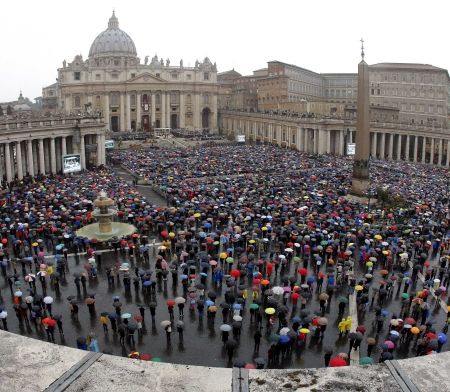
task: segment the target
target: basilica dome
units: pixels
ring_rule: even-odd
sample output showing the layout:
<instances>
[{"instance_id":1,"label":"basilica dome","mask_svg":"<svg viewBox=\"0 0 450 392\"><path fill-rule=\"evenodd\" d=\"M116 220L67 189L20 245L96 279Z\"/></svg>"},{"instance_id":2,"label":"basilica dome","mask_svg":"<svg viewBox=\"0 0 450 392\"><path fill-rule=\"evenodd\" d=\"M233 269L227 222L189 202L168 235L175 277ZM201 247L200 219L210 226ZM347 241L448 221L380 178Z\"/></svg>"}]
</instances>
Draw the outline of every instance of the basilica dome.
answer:
<instances>
[{"instance_id":1,"label":"basilica dome","mask_svg":"<svg viewBox=\"0 0 450 392\"><path fill-rule=\"evenodd\" d=\"M136 57L137 55L135 44L129 35L119 28L119 23L114 11L112 16L109 20L107 29L98 35L92 44L89 53L89 58L94 58L108 56L115 56Z\"/></svg>"}]
</instances>

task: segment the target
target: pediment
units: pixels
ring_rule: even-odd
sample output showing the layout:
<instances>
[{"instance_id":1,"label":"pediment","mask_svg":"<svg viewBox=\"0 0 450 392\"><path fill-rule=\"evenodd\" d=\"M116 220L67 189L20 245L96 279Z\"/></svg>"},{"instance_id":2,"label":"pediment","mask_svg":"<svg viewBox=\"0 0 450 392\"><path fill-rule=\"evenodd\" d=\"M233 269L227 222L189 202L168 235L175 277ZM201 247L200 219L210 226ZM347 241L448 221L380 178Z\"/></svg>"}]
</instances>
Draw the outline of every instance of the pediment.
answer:
<instances>
[{"instance_id":1,"label":"pediment","mask_svg":"<svg viewBox=\"0 0 450 392\"><path fill-rule=\"evenodd\" d=\"M167 81L161 78L151 74L147 72L145 72L133 78L130 79L125 83L130 84L153 83L166 83Z\"/></svg>"}]
</instances>

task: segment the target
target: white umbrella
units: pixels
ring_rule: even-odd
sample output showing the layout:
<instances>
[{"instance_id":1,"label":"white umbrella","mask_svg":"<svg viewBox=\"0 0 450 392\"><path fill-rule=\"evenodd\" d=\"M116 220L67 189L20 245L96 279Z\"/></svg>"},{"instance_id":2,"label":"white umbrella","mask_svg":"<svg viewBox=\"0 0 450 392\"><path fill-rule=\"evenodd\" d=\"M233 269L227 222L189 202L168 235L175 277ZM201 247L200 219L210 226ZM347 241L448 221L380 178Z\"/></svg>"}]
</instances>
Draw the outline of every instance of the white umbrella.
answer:
<instances>
[{"instance_id":1,"label":"white umbrella","mask_svg":"<svg viewBox=\"0 0 450 392\"><path fill-rule=\"evenodd\" d=\"M166 327L170 325L171 325L171 321L167 320L162 321L160 324L162 327Z\"/></svg>"},{"instance_id":2,"label":"white umbrella","mask_svg":"<svg viewBox=\"0 0 450 392\"><path fill-rule=\"evenodd\" d=\"M50 296L45 296L43 300L45 304L52 304L53 302L53 298Z\"/></svg>"},{"instance_id":3,"label":"white umbrella","mask_svg":"<svg viewBox=\"0 0 450 392\"><path fill-rule=\"evenodd\" d=\"M179 297L175 298L175 303L178 304L184 304L186 301L186 299L182 297Z\"/></svg>"},{"instance_id":4,"label":"white umbrella","mask_svg":"<svg viewBox=\"0 0 450 392\"><path fill-rule=\"evenodd\" d=\"M33 298L32 296L29 296L25 297L25 302L29 304L31 304L33 302Z\"/></svg>"},{"instance_id":5,"label":"white umbrella","mask_svg":"<svg viewBox=\"0 0 450 392\"><path fill-rule=\"evenodd\" d=\"M292 253L293 251L293 249L291 248L285 248L285 250L284 251L288 253Z\"/></svg>"},{"instance_id":6,"label":"white umbrella","mask_svg":"<svg viewBox=\"0 0 450 392\"><path fill-rule=\"evenodd\" d=\"M278 295L282 295L284 293L284 289L283 288L279 286L276 286L272 288L272 290L273 294Z\"/></svg>"},{"instance_id":7,"label":"white umbrella","mask_svg":"<svg viewBox=\"0 0 450 392\"><path fill-rule=\"evenodd\" d=\"M233 318L234 321L238 321L238 322L242 321L242 317L238 315L234 315Z\"/></svg>"},{"instance_id":8,"label":"white umbrella","mask_svg":"<svg viewBox=\"0 0 450 392\"><path fill-rule=\"evenodd\" d=\"M1 313L0 311L0 319L6 319L7 317L7 313L6 311L2 311Z\"/></svg>"},{"instance_id":9,"label":"white umbrella","mask_svg":"<svg viewBox=\"0 0 450 392\"><path fill-rule=\"evenodd\" d=\"M281 335L279 336L286 335L287 335L290 330L289 328L285 327L281 329L279 333Z\"/></svg>"},{"instance_id":10,"label":"white umbrella","mask_svg":"<svg viewBox=\"0 0 450 392\"><path fill-rule=\"evenodd\" d=\"M13 294L17 297L21 297L23 293L19 290L17 291Z\"/></svg>"},{"instance_id":11,"label":"white umbrella","mask_svg":"<svg viewBox=\"0 0 450 392\"><path fill-rule=\"evenodd\" d=\"M224 324L220 326L220 330L226 332L228 332L232 330L232 327L231 326L227 324Z\"/></svg>"}]
</instances>

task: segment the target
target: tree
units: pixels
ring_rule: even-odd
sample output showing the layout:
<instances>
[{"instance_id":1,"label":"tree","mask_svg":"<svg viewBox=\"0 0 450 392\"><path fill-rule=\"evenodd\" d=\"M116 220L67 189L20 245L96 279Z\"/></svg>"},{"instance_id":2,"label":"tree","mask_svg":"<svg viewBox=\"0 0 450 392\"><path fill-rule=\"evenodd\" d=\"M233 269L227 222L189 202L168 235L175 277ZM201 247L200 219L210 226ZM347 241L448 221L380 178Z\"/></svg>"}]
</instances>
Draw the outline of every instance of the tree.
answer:
<instances>
[{"instance_id":1,"label":"tree","mask_svg":"<svg viewBox=\"0 0 450 392\"><path fill-rule=\"evenodd\" d=\"M6 111L7 111L7 115L12 115L13 113L13 109L11 105L8 105Z\"/></svg>"}]
</instances>

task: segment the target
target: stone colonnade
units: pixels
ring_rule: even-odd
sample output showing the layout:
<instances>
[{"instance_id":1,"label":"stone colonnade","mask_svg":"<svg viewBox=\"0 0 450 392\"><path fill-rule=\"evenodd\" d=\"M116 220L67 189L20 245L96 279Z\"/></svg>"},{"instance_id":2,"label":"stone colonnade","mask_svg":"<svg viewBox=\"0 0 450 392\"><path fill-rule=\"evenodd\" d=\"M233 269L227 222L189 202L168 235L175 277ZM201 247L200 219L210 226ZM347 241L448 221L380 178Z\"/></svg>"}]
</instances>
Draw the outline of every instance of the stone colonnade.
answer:
<instances>
[{"instance_id":1,"label":"stone colonnade","mask_svg":"<svg viewBox=\"0 0 450 392\"><path fill-rule=\"evenodd\" d=\"M325 154L346 155L345 146L349 143L354 143L356 138L355 130L353 125L348 127L344 124L324 124L319 121L302 124L296 124L280 121L264 121L253 118L249 119L244 116L222 116L221 121L221 128L228 135L246 134L246 140L250 141L277 144L283 147L295 149L313 154ZM376 129L370 132L370 148L371 156L379 159L418 162L450 167L450 134L428 134L415 131L385 131Z\"/></svg>"}]
</instances>

